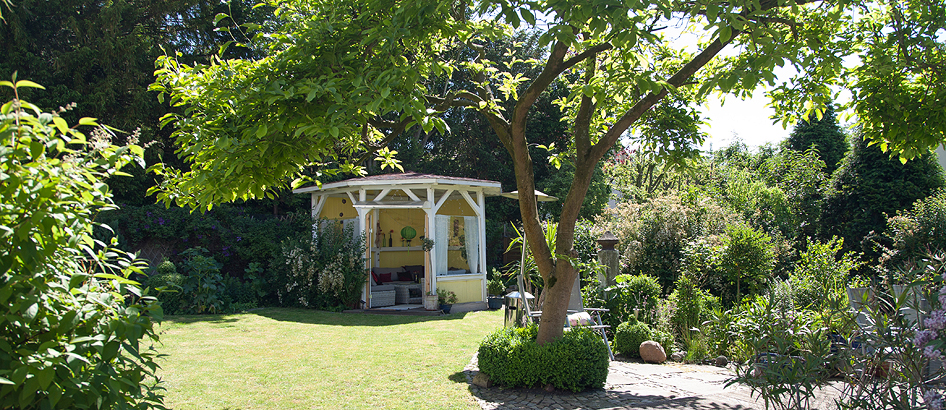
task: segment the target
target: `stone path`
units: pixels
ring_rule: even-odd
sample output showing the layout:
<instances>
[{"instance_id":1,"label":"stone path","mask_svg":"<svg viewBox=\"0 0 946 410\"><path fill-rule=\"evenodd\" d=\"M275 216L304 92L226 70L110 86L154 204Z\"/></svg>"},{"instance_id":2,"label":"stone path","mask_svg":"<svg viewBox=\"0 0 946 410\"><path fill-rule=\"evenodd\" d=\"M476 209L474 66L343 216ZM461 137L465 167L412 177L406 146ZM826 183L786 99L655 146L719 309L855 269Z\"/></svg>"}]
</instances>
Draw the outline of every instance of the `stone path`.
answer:
<instances>
[{"instance_id":1,"label":"stone path","mask_svg":"<svg viewBox=\"0 0 946 410\"><path fill-rule=\"evenodd\" d=\"M472 384L472 379L478 372L475 354L469 365L464 369L473 395L484 410L505 409L689 409L706 410L725 409L744 410L765 408L763 401L751 396L749 388L740 385L726 386L726 382L734 373L728 369L711 366L691 365L670 362L660 365L615 361L611 363L605 388L581 393L559 392L548 393L540 389L510 389L499 387L483 388ZM829 387L822 390L812 408L833 409L833 397L837 396L837 388Z\"/></svg>"}]
</instances>

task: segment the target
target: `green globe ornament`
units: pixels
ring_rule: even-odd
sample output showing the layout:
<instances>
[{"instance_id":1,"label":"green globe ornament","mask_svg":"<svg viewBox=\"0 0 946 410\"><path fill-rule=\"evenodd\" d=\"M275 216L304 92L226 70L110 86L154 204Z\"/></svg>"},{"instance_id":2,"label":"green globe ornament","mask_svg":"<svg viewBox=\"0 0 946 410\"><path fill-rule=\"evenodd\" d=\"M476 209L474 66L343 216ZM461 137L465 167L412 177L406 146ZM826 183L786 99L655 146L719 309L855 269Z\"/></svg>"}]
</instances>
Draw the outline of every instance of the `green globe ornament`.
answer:
<instances>
[{"instance_id":1,"label":"green globe ornament","mask_svg":"<svg viewBox=\"0 0 946 410\"><path fill-rule=\"evenodd\" d=\"M416 231L413 227L409 226L405 226L400 232L401 236L406 240L410 241L411 240L415 237L417 233Z\"/></svg>"}]
</instances>

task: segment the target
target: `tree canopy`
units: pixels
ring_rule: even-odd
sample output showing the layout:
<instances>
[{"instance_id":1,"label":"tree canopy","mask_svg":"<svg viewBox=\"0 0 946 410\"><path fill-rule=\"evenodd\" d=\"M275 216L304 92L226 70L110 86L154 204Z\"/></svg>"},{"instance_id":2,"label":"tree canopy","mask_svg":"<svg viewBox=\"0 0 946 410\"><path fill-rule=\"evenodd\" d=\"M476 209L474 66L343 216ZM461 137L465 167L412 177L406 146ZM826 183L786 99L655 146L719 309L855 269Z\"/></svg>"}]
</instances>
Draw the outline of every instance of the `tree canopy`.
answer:
<instances>
[{"instance_id":1,"label":"tree canopy","mask_svg":"<svg viewBox=\"0 0 946 410\"><path fill-rule=\"evenodd\" d=\"M577 275L567 256L573 252L574 226L597 164L622 136L660 157L683 159L702 141L698 134L647 132L649 126L668 122L641 120L659 103L677 98L695 102L714 92L748 96L760 85L776 86L775 68L792 66L801 74L775 91L776 106L788 121L820 111L834 96L833 84L848 87L858 96L855 108L862 122L871 124L871 138L902 138L924 123L940 141L946 117L906 117L888 127L882 116L889 94L917 99L918 90L942 90L935 66L941 62L942 40L934 27L945 6L917 0L890 5L886 2L841 0L670 0L653 2L588 0L483 1L269 0L281 22L255 38L269 49L261 59L215 59L210 65L186 65L173 56L160 58L155 89L183 111L164 118L173 125L179 154L192 166L188 173L158 168L167 177L158 190L160 200L210 208L215 203L272 195L273 189L340 172L363 173L363 161L375 153L384 166L397 166L393 153L381 148L412 126L447 132L441 113L460 107L480 113L513 160L524 230L549 293L540 326L540 343L560 336L571 285ZM576 168L561 210L554 254L545 243L536 208L534 170L527 130L529 117L541 95L562 82L568 94L555 100L568 125L568 145L552 147L551 161L571 163ZM495 62L485 58L484 46L519 29L537 30L544 58ZM462 75L471 81L464 89L438 88ZM528 76L514 70L517 65L536 66L536 74ZM854 67L843 65L845 56L860 55L863 61ZM943 105L920 99L928 111ZM679 118L690 116L685 106L683 113L665 110ZM891 75L900 79L899 85L888 87Z\"/></svg>"}]
</instances>

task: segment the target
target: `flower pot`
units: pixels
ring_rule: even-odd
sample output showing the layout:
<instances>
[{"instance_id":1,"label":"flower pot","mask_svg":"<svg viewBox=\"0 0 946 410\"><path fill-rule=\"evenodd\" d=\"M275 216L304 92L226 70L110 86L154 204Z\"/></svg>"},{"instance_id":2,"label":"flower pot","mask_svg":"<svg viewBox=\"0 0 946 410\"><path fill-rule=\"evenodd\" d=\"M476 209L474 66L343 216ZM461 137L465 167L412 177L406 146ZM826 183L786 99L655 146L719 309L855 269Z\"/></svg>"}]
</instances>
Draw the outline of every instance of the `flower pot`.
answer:
<instances>
[{"instance_id":1,"label":"flower pot","mask_svg":"<svg viewBox=\"0 0 946 410\"><path fill-rule=\"evenodd\" d=\"M444 314L449 314L452 307L452 304L441 304L439 305L441 312L442 310Z\"/></svg>"},{"instance_id":2,"label":"flower pot","mask_svg":"<svg viewBox=\"0 0 946 410\"><path fill-rule=\"evenodd\" d=\"M497 309L501 309L503 306L503 297L499 296L489 296L488 299L488 308L493 310Z\"/></svg>"},{"instance_id":3,"label":"flower pot","mask_svg":"<svg viewBox=\"0 0 946 410\"><path fill-rule=\"evenodd\" d=\"M438 299L437 295L424 295L424 307L426 310L433 311L438 310Z\"/></svg>"}]
</instances>

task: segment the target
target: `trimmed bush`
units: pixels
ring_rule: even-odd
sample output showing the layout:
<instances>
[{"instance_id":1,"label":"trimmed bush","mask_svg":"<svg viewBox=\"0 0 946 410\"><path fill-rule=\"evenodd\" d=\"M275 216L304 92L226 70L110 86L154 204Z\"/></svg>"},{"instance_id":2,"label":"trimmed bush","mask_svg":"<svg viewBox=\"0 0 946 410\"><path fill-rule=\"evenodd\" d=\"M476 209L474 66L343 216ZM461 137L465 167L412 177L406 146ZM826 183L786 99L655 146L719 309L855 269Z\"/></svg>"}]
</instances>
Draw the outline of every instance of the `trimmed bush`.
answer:
<instances>
[{"instance_id":1,"label":"trimmed bush","mask_svg":"<svg viewBox=\"0 0 946 410\"><path fill-rule=\"evenodd\" d=\"M618 326L614 339L614 347L617 352L622 354L627 357L640 358L640 346L644 341L653 340L653 331L647 324L642 322L633 321L631 322L625 322Z\"/></svg>"},{"instance_id":2,"label":"trimmed bush","mask_svg":"<svg viewBox=\"0 0 946 410\"><path fill-rule=\"evenodd\" d=\"M172 261L165 259L156 267L156 272L148 277L148 286L160 292L158 298L163 310L164 314L172 315L181 313L182 293L184 277L176 271L176 267Z\"/></svg>"},{"instance_id":3,"label":"trimmed bush","mask_svg":"<svg viewBox=\"0 0 946 410\"><path fill-rule=\"evenodd\" d=\"M608 356L606 347L598 334L588 329L575 328L565 333L562 338L543 345L536 344L537 325L518 329L504 328L487 336L480 346L478 352L479 368L495 382L508 387L535 387L550 384L557 389L577 392L591 388L602 388L606 380L608 369Z\"/></svg>"}]
</instances>

